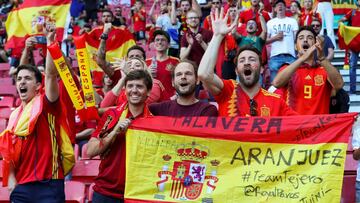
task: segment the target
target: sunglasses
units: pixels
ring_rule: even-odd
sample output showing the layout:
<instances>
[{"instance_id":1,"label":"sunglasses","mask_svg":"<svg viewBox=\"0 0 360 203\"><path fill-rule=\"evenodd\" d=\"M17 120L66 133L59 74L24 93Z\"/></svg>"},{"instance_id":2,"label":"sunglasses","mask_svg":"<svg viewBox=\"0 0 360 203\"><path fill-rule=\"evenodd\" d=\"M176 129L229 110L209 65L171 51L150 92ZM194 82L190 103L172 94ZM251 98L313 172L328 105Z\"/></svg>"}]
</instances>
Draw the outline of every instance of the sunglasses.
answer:
<instances>
[{"instance_id":1,"label":"sunglasses","mask_svg":"<svg viewBox=\"0 0 360 203\"><path fill-rule=\"evenodd\" d=\"M219 5L221 3L219 2L212 2L212 4Z\"/></svg>"},{"instance_id":2,"label":"sunglasses","mask_svg":"<svg viewBox=\"0 0 360 203\"><path fill-rule=\"evenodd\" d=\"M258 115L257 108L257 104L255 100L254 99L250 99L250 115L253 116L257 116Z\"/></svg>"},{"instance_id":3,"label":"sunglasses","mask_svg":"<svg viewBox=\"0 0 360 203\"><path fill-rule=\"evenodd\" d=\"M312 25L312 27L321 27L321 25L319 24L316 24Z\"/></svg>"}]
</instances>

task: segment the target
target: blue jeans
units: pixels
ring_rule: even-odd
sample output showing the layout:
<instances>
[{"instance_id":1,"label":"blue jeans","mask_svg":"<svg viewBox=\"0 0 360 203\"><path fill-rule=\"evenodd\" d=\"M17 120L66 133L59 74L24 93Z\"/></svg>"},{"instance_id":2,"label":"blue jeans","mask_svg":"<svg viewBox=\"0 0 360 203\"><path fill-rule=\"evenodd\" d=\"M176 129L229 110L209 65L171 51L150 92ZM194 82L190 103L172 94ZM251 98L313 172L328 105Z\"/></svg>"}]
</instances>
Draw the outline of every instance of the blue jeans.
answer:
<instances>
[{"instance_id":1,"label":"blue jeans","mask_svg":"<svg viewBox=\"0 0 360 203\"><path fill-rule=\"evenodd\" d=\"M274 56L270 58L268 65L270 70L270 81L271 83L274 79L277 73L281 66L285 64L289 64L293 63L296 59L296 58L289 54L281 54Z\"/></svg>"},{"instance_id":2,"label":"blue jeans","mask_svg":"<svg viewBox=\"0 0 360 203\"><path fill-rule=\"evenodd\" d=\"M25 203L29 202L44 203L65 203L64 180L49 180L45 181L39 182L41 181L27 183L23 184L18 184L14 189L10 195L10 201L16 203Z\"/></svg>"},{"instance_id":3,"label":"blue jeans","mask_svg":"<svg viewBox=\"0 0 360 203\"><path fill-rule=\"evenodd\" d=\"M360 203L360 181L356 181L356 186L355 184L356 192L356 203Z\"/></svg>"},{"instance_id":4,"label":"blue jeans","mask_svg":"<svg viewBox=\"0 0 360 203\"><path fill-rule=\"evenodd\" d=\"M349 63L350 67L349 71L350 77L350 93L352 94L356 93L356 74L357 64L359 57L359 52L356 52L350 51L350 61Z\"/></svg>"}]
</instances>

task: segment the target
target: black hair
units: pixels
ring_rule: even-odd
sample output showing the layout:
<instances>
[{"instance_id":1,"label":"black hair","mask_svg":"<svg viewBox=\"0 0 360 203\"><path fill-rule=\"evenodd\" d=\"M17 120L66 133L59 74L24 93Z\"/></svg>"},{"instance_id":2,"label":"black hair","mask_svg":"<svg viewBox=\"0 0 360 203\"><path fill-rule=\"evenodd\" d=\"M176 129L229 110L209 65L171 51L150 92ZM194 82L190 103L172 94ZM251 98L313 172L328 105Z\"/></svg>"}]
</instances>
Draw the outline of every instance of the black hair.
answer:
<instances>
[{"instance_id":1,"label":"black hair","mask_svg":"<svg viewBox=\"0 0 360 203\"><path fill-rule=\"evenodd\" d=\"M42 75L39 69L34 66L27 64L23 65L18 66L15 74L15 75L17 79L18 73L22 70L27 70L34 73L36 81L36 82L41 83L42 83Z\"/></svg>"},{"instance_id":2,"label":"black hair","mask_svg":"<svg viewBox=\"0 0 360 203\"><path fill-rule=\"evenodd\" d=\"M235 60L235 64L237 64L237 60L240 54L244 51L251 51L257 54L259 59L260 64L262 64L262 54L258 49L251 45L245 45L241 47L238 51L237 56L234 60Z\"/></svg>"},{"instance_id":3,"label":"black hair","mask_svg":"<svg viewBox=\"0 0 360 203\"><path fill-rule=\"evenodd\" d=\"M296 3L296 4L298 7L300 11L302 9L300 3L297 1L295 0L290 3Z\"/></svg>"},{"instance_id":4,"label":"black hair","mask_svg":"<svg viewBox=\"0 0 360 203\"><path fill-rule=\"evenodd\" d=\"M168 43L170 43L170 38L169 34L165 31L161 30L156 30L155 32L154 30L153 37L153 41L154 41L156 36L158 35L162 35L163 36L167 39Z\"/></svg>"},{"instance_id":5,"label":"black hair","mask_svg":"<svg viewBox=\"0 0 360 203\"><path fill-rule=\"evenodd\" d=\"M110 13L112 17L114 17L113 12L110 10L106 9L102 11L102 13L106 13L104 12Z\"/></svg>"},{"instance_id":6,"label":"black hair","mask_svg":"<svg viewBox=\"0 0 360 203\"><path fill-rule=\"evenodd\" d=\"M130 47L127 52L127 57L129 53L129 52L133 50L138 50L142 52L143 58L145 61L146 57L145 51L141 46L135 45L131 47Z\"/></svg>"},{"instance_id":7,"label":"black hair","mask_svg":"<svg viewBox=\"0 0 360 203\"><path fill-rule=\"evenodd\" d=\"M143 80L148 91L149 89L149 92L152 88L153 84L152 78L149 72L145 70L136 70L129 72L126 76L124 81L125 87L128 81L139 80Z\"/></svg>"},{"instance_id":8,"label":"black hair","mask_svg":"<svg viewBox=\"0 0 360 203\"><path fill-rule=\"evenodd\" d=\"M305 30L310 31L313 35L315 39L316 42L316 38L317 34L316 33L311 26L303 26L301 27L300 27L296 34L295 41L296 44L298 37L300 33L301 32Z\"/></svg>"}]
</instances>

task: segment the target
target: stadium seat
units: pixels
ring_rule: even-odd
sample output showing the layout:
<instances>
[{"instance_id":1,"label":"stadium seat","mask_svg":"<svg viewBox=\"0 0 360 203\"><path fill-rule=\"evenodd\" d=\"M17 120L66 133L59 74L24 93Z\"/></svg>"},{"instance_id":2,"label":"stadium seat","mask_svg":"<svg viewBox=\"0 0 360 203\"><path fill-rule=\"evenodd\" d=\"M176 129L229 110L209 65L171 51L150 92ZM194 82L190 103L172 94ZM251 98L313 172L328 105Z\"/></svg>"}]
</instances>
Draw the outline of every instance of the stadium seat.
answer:
<instances>
[{"instance_id":1,"label":"stadium seat","mask_svg":"<svg viewBox=\"0 0 360 203\"><path fill-rule=\"evenodd\" d=\"M95 184L94 183L91 183L90 187L89 185L89 189L87 197L88 203L91 203L92 201L92 197L94 192L93 188Z\"/></svg>"},{"instance_id":2,"label":"stadium seat","mask_svg":"<svg viewBox=\"0 0 360 203\"><path fill-rule=\"evenodd\" d=\"M356 174L358 163L359 162L353 159L353 155L351 154L346 154L345 167L344 174L347 175L356 175Z\"/></svg>"},{"instance_id":3,"label":"stadium seat","mask_svg":"<svg viewBox=\"0 0 360 203\"><path fill-rule=\"evenodd\" d=\"M74 149L74 154L76 162L78 160L79 160L80 157L79 152L79 145L77 144L75 144Z\"/></svg>"},{"instance_id":4,"label":"stadium seat","mask_svg":"<svg viewBox=\"0 0 360 203\"><path fill-rule=\"evenodd\" d=\"M8 95L1 95L0 98L0 108L7 107L15 107L15 102L16 98L14 96Z\"/></svg>"},{"instance_id":5,"label":"stadium seat","mask_svg":"<svg viewBox=\"0 0 360 203\"><path fill-rule=\"evenodd\" d=\"M0 119L0 132L1 132L6 129L7 123L7 119L1 118Z\"/></svg>"},{"instance_id":6,"label":"stadium seat","mask_svg":"<svg viewBox=\"0 0 360 203\"><path fill-rule=\"evenodd\" d=\"M10 115L12 111L11 108L5 107L7 108L0 108L0 118L5 119L9 119Z\"/></svg>"},{"instance_id":7,"label":"stadium seat","mask_svg":"<svg viewBox=\"0 0 360 203\"><path fill-rule=\"evenodd\" d=\"M9 75L10 65L7 63L0 63L0 77L2 78L9 77Z\"/></svg>"},{"instance_id":8,"label":"stadium seat","mask_svg":"<svg viewBox=\"0 0 360 203\"><path fill-rule=\"evenodd\" d=\"M3 85L14 85L14 80L10 77L6 77L4 78L0 78L0 84Z\"/></svg>"},{"instance_id":9,"label":"stadium seat","mask_svg":"<svg viewBox=\"0 0 360 203\"><path fill-rule=\"evenodd\" d=\"M343 184L341 198L341 203L354 203L355 201L355 189L356 175L345 175L343 180Z\"/></svg>"},{"instance_id":10,"label":"stadium seat","mask_svg":"<svg viewBox=\"0 0 360 203\"><path fill-rule=\"evenodd\" d=\"M81 182L75 181L65 181L65 198L67 203L85 203L85 184Z\"/></svg>"},{"instance_id":11,"label":"stadium seat","mask_svg":"<svg viewBox=\"0 0 360 203\"><path fill-rule=\"evenodd\" d=\"M0 203L10 203L9 199L10 195L10 194L7 187L0 186Z\"/></svg>"},{"instance_id":12,"label":"stadium seat","mask_svg":"<svg viewBox=\"0 0 360 203\"><path fill-rule=\"evenodd\" d=\"M0 85L0 95L11 95L15 97L17 96L17 91L15 85Z\"/></svg>"},{"instance_id":13,"label":"stadium seat","mask_svg":"<svg viewBox=\"0 0 360 203\"><path fill-rule=\"evenodd\" d=\"M77 161L72 171L72 180L77 181L79 181L83 183L88 184L90 185L93 181L94 177L95 177L98 175L100 162L102 162L99 160L81 160Z\"/></svg>"}]
</instances>

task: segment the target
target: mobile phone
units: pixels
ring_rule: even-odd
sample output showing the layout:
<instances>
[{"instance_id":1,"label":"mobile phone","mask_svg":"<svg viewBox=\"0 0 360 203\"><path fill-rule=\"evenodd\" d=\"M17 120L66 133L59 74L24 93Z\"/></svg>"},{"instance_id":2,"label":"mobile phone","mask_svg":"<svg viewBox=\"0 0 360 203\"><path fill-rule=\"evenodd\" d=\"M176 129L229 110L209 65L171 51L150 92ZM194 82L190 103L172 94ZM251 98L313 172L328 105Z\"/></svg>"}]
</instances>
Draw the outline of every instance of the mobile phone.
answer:
<instances>
[{"instance_id":1,"label":"mobile phone","mask_svg":"<svg viewBox=\"0 0 360 203\"><path fill-rule=\"evenodd\" d=\"M35 36L36 40L38 44L47 44L47 41L45 36Z\"/></svg>"}]
</instances>

